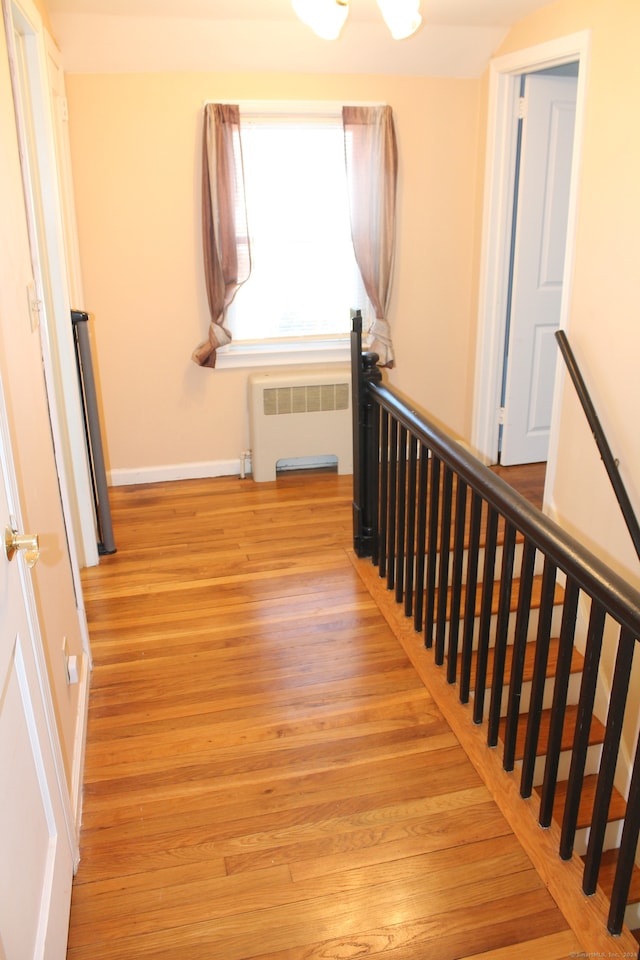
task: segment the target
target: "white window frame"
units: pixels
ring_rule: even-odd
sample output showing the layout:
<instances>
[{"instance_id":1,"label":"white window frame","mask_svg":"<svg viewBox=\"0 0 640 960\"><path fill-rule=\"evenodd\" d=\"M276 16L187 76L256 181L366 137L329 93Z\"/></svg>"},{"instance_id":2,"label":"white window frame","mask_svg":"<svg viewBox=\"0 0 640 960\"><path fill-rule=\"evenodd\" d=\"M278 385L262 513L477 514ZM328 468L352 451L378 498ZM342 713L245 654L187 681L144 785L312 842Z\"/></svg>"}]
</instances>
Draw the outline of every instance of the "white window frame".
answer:
<instances>
[{"instance_id":1,"label":"white window frame","mask_svg":"<svg viewBox=\"0 0 640 960\"><path fill-rule=\"evenodd\" d=\"M347 362L350 358L350 336L348 332L343 335L335 336L243 341L234 341L216 351L216 368L221 369L259 367L257 366L308 364L334 362ZM264 116L284 116L291 117L297 114L304 119L314 116L342 117L343 101L239 101L224 100L215 102L239 104L241 120L243 114L260 114ZM379 102L348 102L352 106L381 106ZM364 304L351 304L353 308L362 308Z\"/></svg>"}]
</instances>

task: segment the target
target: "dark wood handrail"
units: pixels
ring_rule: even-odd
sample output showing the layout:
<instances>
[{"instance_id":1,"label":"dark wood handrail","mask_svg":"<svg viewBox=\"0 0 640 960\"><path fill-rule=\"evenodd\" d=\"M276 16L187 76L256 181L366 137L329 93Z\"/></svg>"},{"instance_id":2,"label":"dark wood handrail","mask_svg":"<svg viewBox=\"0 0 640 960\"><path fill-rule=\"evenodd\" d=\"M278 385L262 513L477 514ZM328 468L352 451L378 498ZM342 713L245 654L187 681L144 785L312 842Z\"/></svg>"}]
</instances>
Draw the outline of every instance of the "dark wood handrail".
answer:
<instances>
[{"instance_id":1,"label":"dark wood handrail","mask_svg":"<svg viewBox=\"0 0 640 960\"><path fill-rule=\"evenodd\" d=\"M544 554L552 558L556 565L572 577L586 593L604 603L622 624L640 639L640 593L625 580L559 525L532 505L512 487L482 463L471 453L421 412L409 405L399 392L381 383L370 382L368 388L381 408L387 410L392 416L445 462L471 487L524 534Z\"/></svg>"},{"instance_id":2,"label":"dark wood handrail","mask_svg":"<svg viewBox=\"0 0 640 960\"><path fill-rule=\"evenodd\" d=\"M618 462L612 452L574 354L564 331L558 330L555 334L560 350L566 365L609 477L639 559L640 559L640 526L618 468Z\"/></svg>"},{"instance_id":3,"label":"dark wood handrail","mask_svg":"<svg viewBox=\"0 0 640 960\"><path fill-rule=\"evenodd\" d=\"M502 516L507 518L546 556L550 557L559 568L573 577L586 593L604 603L619 620L640 638L640 593L618 574L560 526L544 514L443 430L415 409L407 406L401 395L392 388L379 383L369 383L369 390L382 410L386 410L401 424L441 458L460 477Z\"/></svg>"}]
</instances>

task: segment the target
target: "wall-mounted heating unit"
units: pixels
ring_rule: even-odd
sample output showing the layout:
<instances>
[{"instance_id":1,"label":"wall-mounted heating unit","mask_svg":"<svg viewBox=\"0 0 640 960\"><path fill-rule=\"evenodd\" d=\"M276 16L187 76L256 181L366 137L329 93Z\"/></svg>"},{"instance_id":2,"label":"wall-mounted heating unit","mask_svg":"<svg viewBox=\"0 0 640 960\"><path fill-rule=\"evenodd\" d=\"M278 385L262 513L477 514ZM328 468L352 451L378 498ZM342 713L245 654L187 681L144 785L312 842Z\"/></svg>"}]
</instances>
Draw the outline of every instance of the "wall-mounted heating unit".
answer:
<instances>
[{"instance_id":1,"label":"wall-mounted heating unit","mask_svg":"<svg viewBox=\"0 0 640 960\"><path fill-rule=\"evenodd\" d=\"M351 373L349 364L328 364L321 366L285 367L257 372L249 376L249 409L251 440L251 455L253 479L259 481L275 480L277 462L284 460L336 456L340 475L353 473L351 393Z\"/></svg>"}]
</instances>

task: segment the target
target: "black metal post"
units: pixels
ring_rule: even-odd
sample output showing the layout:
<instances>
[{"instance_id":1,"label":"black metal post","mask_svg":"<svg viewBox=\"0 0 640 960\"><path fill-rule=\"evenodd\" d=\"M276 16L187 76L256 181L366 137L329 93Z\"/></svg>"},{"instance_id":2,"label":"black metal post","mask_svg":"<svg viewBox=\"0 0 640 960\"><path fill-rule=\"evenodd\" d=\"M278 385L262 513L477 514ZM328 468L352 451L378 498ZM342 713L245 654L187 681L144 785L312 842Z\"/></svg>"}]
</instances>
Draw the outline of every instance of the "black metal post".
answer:
<instances>
[{"instance_id":1,"label":"black metal post","mask_svg":"<svg viewBox=\"0 0 640 960\"><path fill-rule=\"evenodd\" d=\"M89 314L83 311L72 310L71 314L76 352L76 360L83 408L86 442L93 490L95 517L98 530L98 554L112 554L116 552L111 517L105 463L89 337L87 326Z\"/></svg>"},{"instance_id":2,"label":"black metal post","mask_svg":"<svg viewBox=\"0 0 640 960\"><path fill-rule=\"evenodd\" d=\"M354 550L359 557L376 556L378 532L377 521L378 461L378 408L369 395L368 384L381 382L382 375L377 365L379 357L374 353L362 354L362 318L359 309L352 317L351 350L353 436L353 524Z\"/></svg>"}]
</instances>

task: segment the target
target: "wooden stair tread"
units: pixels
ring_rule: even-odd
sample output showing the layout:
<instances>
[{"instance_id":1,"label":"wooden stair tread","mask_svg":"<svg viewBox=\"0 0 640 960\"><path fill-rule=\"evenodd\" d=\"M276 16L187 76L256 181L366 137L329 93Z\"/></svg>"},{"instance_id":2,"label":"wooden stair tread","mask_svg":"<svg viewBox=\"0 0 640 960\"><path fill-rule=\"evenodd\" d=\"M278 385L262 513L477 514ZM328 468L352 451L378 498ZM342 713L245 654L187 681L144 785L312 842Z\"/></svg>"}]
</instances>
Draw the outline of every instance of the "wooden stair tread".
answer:
<instances>
[{"instance_id":1,"label":"wooden stair tread","mask_svg":"<svg viewBox=\"0 0 640 960\"><path fill-rule=\"evenodd\" d=\"M523 683L532 681L535 661L536 647L536 641L530 641L526 644L523 677ZM557 666L559 646L559 638L551 638L549 645L549 651L546 674L548 678L555 676ZM584 658L574 646L572 656L570 672L574 674L582 673ZM488 649L486 689L491 687L495 651L493 647ZM513 659L513 645L509 644L506 649L505 668L505 682L508 683ZM471 690L476 688L476 674L478 651L474 650L472 654L471 671ZM460 669L462 655L458 654L458 669Z\"/></svg>"},{"instance_id":2,"label":"wooden stair tread","mask_svg":"<svg viewBox=\"0 0 640 960\"><path fill-rule=\"evenodd\" d=\"M464 550L468 550L471 539L471 510L470 506L471 496L467 490L467 501L465 513L464 532ZM479 546L482 551L486 545L487 535L487 523L488 507L485 500L482 506L482 513L480 521L480 537ZM506 524L504 517L498 515L498 523L496 529L496 546L501 547L504 542L504 536ZM451 496L452 510L455 510L456 497L458 486L458 478L454 475L451 486ZM452 551L455 539L455 527L452 523L448 536L449 548ZM438 553L442 542L442 531L439 523L438 525L435 538ZM427 511L428 513L431 494L431 473L430 471L426 492ZM524 543L525 536L521 531L516 529L516 543ZM442 503L443 489L443 477L441 473L440 478L438 500Z\"/></svg>"},{"instance_id":3,"label":"wooden stair tread","mask_svg":"<svg viewBox=\"0 0 640 960\"><path fill-rule=\"evenodd\" d=\"M577 705L567 705L565 713L565 719L562 736L562 751L571 750L573 742L578 709ZM540 734L538 740L536 756L545 756L547 748L551 715L551 709L541 711ZM515 760L523 760L528 715L522 714L519 719L516 741ZM592 719L589 737L589 744L594 745L604 742L605 726L594 716ZM499 738L504 742L504 732L506 724L506 718L501 718Z\"/></svg>"},{"instance_id":4,"label":"wooden stair tread","mask_svg":"<svg viewBox=\"0 0 640 960\"><path fill-rule=\"evenodd\" d=\"M613 889L614 878L618 860L618 850L614 849L603 852L601 862L598 882L603 891L610 897ZM640 902L640 868L636 865L634 865L627 902L630 904Z\"/></svg>"},{"instance_id":5,"label":"wooden stair tread","mask_svg":"<svg viewBox=\"0 0 640 960\"><path fill-rule=\"evenodd\" d=\"M539 480L536 479L533 483L525 484L525 490L518 490L512 483L508 484L527 501L534 504L538 509L542 509L542 496L539 487ZM465 513L464 550L468 549L470 541L470 508L471 494L467 490L467 500ZM486 545L487 505L484 501L481 519L479 547L483 549ZM498 516L496 546L503 546L506 523L504 517ZM457 489L457 479L455 475L452 480L452 504L455 505ZM431 475L429 474L426 491L427 504L429 504L431 492ZM520 530L516 530L516 543L521 545L525 540L524 534ZM452 522L449 539L450 548L453 549L455 530ZM441 540L441 530L438 524L437 535L437 545L439 551ZM443 485L443 476L441 472L439 483L440 497L442 497ZM500 468L491 467L492 471L500 477Z\"/></svg>"},{"instance_id":6,"label":"wooden stair tread","mask_svg":"<svg viewBox=\"0 0 640 960\"><path fill-rule=\"evenodd\" d=\"M598 776L594 774L584 778L578 815L577 828L582 829L590 826L593 812ZM567 781L559 781L556 785L553 810L553 816L558 825L562 823L563 813L565 804L568 785ZM612 794L607 821L612 822L624 818L626 811L626 801L615 787ZM534 788L539 795L542 790L542 786Z\"/></svg>"},{"instance_id":7,"label":"wooden stair tread","mask_svg":"<svg viewBox=\"0 0 640 960\"><path fill-rule=\"evenodd\" d=\"M540 607L542 586L542 575L533 576L530 609L536 609ZM512 581L512 587L510 601L510 612L516 612L518 603L521 583L520 579L516 578ZM500 595L500 581L496 580L493 585L491 613L497 615ZM480 615L482 602L483 584L478 581L475 594L475 618ZM467 588L467 584L461 584L460 620L463 618L465 608ZM556 583L554 598L554 604L562 604L564 597L564 588ZM447 622L450 618L451 610L452 589L449 585L448 592L446 614ZM437 588L434 593L434 608L437 612L439 600L439 592Z\"/></svg>"},{"instance_id":8,"label":"wooden stair tread","mask_svg":"<svg viewBox=\"0 0 640 960\"><path fill-rule=\"evenodd\" d=\"M496 547L500 548L503 546L505 534L505 519L499 516L496 533ZM484 550L486 543L486 531L487 521L486 510L483 514L480 529L478 548ZM467 511L463 541L463 546L465 553L469 548L471 539L470 526L470 517ZM448 539L450 552L454 549L455 535L455 528L452 523ZM515 536L515 544L521 544L525 542L524 534L520 531L516 529ZM440 550L441 536L441 532L439 529L436 540L438 552Z\"/></svg>"}]
</instances>

